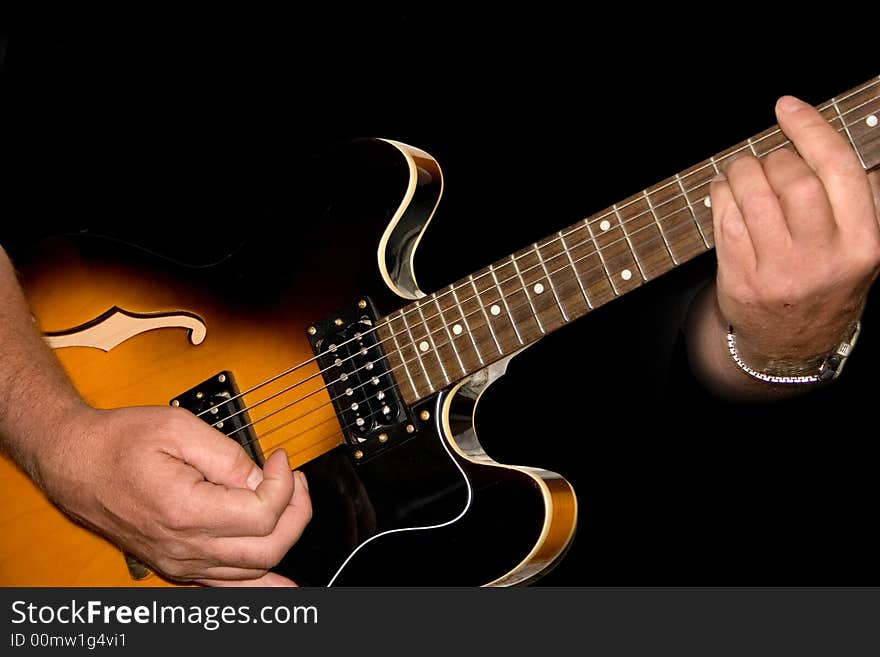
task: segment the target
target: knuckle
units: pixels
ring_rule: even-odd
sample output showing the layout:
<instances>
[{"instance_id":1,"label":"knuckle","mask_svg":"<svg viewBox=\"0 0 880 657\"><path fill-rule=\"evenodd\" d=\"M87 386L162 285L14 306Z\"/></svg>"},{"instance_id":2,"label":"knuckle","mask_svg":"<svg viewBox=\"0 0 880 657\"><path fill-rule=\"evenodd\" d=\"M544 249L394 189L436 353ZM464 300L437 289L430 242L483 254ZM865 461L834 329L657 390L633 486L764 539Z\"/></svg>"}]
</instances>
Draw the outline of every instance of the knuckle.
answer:
<instances>
[{"instance_id":1,"label":"knuckle","mask_svg":"<svg viewBox=\"0 0 880 657\"><path fill-rule=\"evenodd\" d=\"M814 176L800 176L788 182L782 193L793 198L799 199L810 202L814 202L824 198L826 194L824 186L819 178Z\"/></svg>"},{"instance_id":2,"label":"knuckle","mask_svg":"<svg viewBox=\"0 0 880 657\"><path fill-rule=\"evenodd\" d=\"M862 249L857 261L857 266L859 273L864 274L875 272L880 264L880 241L876 240L873 240L863 245Z\"/></svg>"},{"instance_id":3,"label":"knuckle","mask_svg":"<svg viewBox=\"0 0 880 657\"><path fill-rule=\"evenodd\" d=\"M753 304L756 300L756 298L752 287L745 283L739 283L732 286L729 292L729 295L741 304L748 305Z\"/></svg>"},{"instance_id":4,"label":"knuckle","mask_svg":"<svg viewBox=\"0 0 880 657\"><path fill-rule=\"evenodd\" d=\"M182 541L176 540L165 541L162 547L163 556L165 557L179 562L193 557L193 551L191 547Z\"/></svg>"},{"instance_id":5,"label":"knuckle","mask_svg":"<svg viewBox=\"0 0 880 657\"><path fill-rule=\"evenodd\" d=\"M165 558L167 559L162 559L157 562L157 568L165 575L175 579L186 579L189 574L188 569L183 562L172 558Z\"/></svg>"},{"instance_id":6,"label":"knuckle","mask_svg":"<svg viewBox=\"0 0 880 657\"><path fill-rule=\"evenodd\" d=\"M718 283L719 289L725 297L729 298L740 304L747 305L756 301L753 288L748 281L741 277L731 277L726 275L723 271L719 271ZM311 507L309 510L309 519L311 516Z\"/></svg>"},{"instance_id":7,"label":"knuckle","mask_svg":"<svg viewBox=\"0 0 880 657\"><path fill-rule=\"evenodd\" d=\"M276 524L276 519L273 513L269 510L265 508L255 519L255 530L258 536L269 536L274 531Z\"/></svg>"}]
</instances>

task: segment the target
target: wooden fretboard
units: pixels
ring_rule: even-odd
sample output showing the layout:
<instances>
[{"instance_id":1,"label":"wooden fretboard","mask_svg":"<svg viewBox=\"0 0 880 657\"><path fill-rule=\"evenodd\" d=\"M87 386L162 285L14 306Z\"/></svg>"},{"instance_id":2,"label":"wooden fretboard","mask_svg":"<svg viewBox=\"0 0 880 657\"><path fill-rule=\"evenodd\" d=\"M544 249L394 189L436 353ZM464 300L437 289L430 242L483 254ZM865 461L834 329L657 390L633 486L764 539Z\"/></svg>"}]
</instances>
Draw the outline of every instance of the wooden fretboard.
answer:
<instances>
[{"instance_id":1,"label":"wooden fretboard","mask_svg":"<svg viewBox=\"0 0 880 657\"><path fill-rule=\"evenodd\" d=\"M572 321L711 249L714 244L708 185L730 157L746 152L760 158L790 143L777 126L773 127L688 169L560 231L399 310L376 325L403 398L410 404L458 381ZM880 166L880 76L819 106L822 115L849 141L867 171Z\"/></svg>"}]
</instances>

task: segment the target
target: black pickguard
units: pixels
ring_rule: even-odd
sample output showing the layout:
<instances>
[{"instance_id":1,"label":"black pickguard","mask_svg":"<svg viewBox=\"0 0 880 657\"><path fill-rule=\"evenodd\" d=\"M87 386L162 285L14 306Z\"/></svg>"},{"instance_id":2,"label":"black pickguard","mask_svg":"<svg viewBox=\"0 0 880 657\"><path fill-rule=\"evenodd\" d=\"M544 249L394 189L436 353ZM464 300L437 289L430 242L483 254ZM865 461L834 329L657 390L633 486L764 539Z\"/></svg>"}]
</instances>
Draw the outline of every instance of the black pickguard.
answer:
<instances>
[{"instance_id":1,"label":"black pickguard","mask_svg":"<svg viewBox=\"0 0 880 657\"><path fill-rule=\"evenodd\" d=\"M333 584L342 586L383 585L471 586L485 584L513 569L537 542L545 517L540 490L527 475L511 469L478 465L450 456L436 423L425 422L420 435L363 464L354 464L346 447L340 447L308 463L303 468L309 480L311 497L316 511L304 534L275 570L302 585L326 585L355 548L369 538L390 530L430 526L448 522L467 510L460 520L437 529L397 532L378 537L359 550ZM437 395L424 402L435 418ZM471 486L472 496L468 507L468 488L460 464Z\"/></svg>"}]
</instances>

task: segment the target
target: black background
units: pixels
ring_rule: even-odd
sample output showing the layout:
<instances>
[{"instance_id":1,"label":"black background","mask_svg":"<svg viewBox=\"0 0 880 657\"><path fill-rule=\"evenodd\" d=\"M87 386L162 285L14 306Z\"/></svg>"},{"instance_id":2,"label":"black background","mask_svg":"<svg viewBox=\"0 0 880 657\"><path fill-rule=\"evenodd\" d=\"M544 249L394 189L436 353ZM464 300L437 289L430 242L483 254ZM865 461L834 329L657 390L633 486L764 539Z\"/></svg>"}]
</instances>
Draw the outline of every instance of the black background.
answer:
<instances>
[{"instance_id":1,"label":"black background","mask_svg":"<svg viewBox=\"0 0 880 657\"><path fill-rule=\"evenodd\" d=\"M257 16L54 15L8 37L3 68L5 160L2 226L9 245L53 229L87 229L129 236L183 258L207 262L236 246L241 239L291 244L295 255L299 226L314 217L312 159L330 144L361 136L388 136L420 147L438 158L447 177L445 198L421 245L417 262L421 286L429 292L770 126L775 99L788 92L817 104L880 73L874 60L857 52L855 40L831 25L807 31L778 17L625 12L604 18L536 12L477 14L427 7L420 11L306 12ZM879 364L874 303L867 310L862 341L835 388L775 406L731 406L711 399L692 381L675 335L689 293L715 273L711 253L549 337L519 357L481 402L478 418L482 440L497 460L545 467L565 475L578 491L581 513L577 538L567 558L541 585L736 585L877 584L877 450L873 421L873 376ZM226 221L239 230L217 231Z\"/></svg>"}]
</instances>

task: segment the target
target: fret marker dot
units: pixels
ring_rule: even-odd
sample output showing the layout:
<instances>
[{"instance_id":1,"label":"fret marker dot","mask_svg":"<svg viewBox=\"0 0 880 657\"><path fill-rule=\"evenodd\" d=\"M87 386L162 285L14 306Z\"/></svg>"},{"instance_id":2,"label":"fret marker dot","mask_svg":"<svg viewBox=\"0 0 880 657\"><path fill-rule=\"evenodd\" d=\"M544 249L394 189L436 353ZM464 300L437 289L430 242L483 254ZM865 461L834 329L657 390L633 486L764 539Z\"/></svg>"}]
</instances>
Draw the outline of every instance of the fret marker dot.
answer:
<instances>
[{"instance_id":1,"label":"fret marker dot","mask_svg":"<svg viewBox=\"0 0 880 657\"><path fill-rule=\"evenodd\" d=\"M540 283L536 283L533 288L535 294L540 294L545 290L544 286Z\"/></svg>"},{"instance_id":2,"label":"fret marker dot","mask_svg":"<svg viewBox=\"0 0 880 657\"><path fill-rule=\"evenodd\" d=\"M422 341L419 345L420 350L423 352L427 352L429 349L429 343L426 341Z\"/></svg>"},{"instance_id":3,"label":"fret marker dot","mask_svg":"<svg viewBox=\"0 0 880 657\"><path fill-rule=\"evenodd\" d=\"M706 208L711 208L712 204L710 196L706 196L703 202Z\"/></svg>"},{"instance_id":4,"label":"fret marker dot","mask_svg":"<svg viewBox=\"0 0 880 657\"><path fill-rule=\"evenodd\" d=\"M501 310L499 306L500 305L494 304L490 307L490 313L494 316L496 316L500 314Z\"/></svg>"},{"instance_id":5,"label":"fret marker dot","mask_svg":"<svg viewBox=\"0 0 880 657\"><path fill-rule=\"evenodd\" d=\"M866 124L870 127L876 127L880 121L877 116L877 115L872 114L866 118Z\"/></svg>"},{"instance_id":6,"label":"fret marker dot","mask_svg":"<svg viewBox=\"0 0 880 657\"><path fill-rule=\"evenodd\" d=\"M463 330L461 326L462 325L456 324L452 327L452 330L455 335L460 335Z\"/></svg>"},{"instance_id":7,"label":"fret marker dot","mask_svg":"<svg viewBox=\"0 0 880 657\"><path fill-rule=\"evenodd\" d=\"M599 225L600 229L603 231L607 231L611 226L610 222L607 220L602 220Z\"/></svg>"},{"instance_id":8,"label":"fret marker dot","mask_svg":"<svg viewBox=\"0 0 880 657\"><path fill-rule=\"evenodd\" d=\"M632 277L632 273L629 269L625 269L621 271L621 278L626 281L630 280Z\"/></svg>"}]
</instances>

